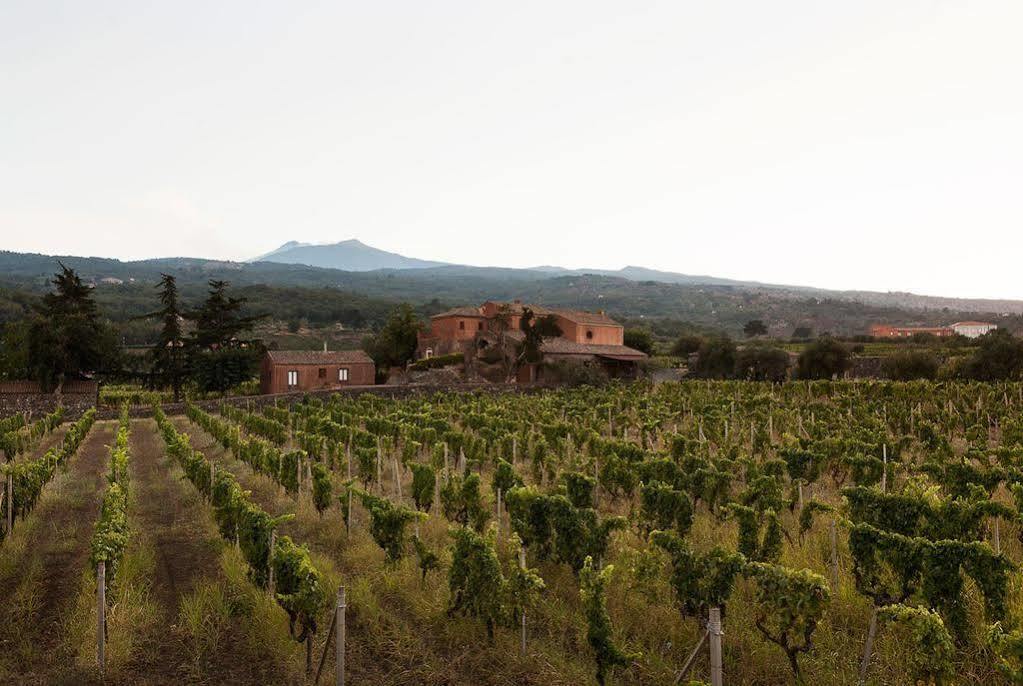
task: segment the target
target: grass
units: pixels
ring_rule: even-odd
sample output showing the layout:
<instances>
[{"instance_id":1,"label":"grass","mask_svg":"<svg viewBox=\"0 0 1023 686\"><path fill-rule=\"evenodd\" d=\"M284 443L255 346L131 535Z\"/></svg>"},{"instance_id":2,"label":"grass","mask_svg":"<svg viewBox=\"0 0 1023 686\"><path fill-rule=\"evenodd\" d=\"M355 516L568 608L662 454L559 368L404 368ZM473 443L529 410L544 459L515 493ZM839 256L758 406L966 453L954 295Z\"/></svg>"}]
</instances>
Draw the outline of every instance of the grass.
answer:
<instances>
[{"instance_id":1,"label":"grass","mask_svg":"<svg viewBox=\"0 0 1023 686\"><path fill-rule=\"evenodd\" d=\"M159 606L152 597L152 585L156 562L153 547L145 532L136 528L132 531L129 544L108 590L107 601L106 674L112 677L122 675L140 650L140 639L154 631L162 617ZM97 585L94 570L84 569L72 610L63 617L61 632L62 640L60 652L73 660L81 673L98 676L96 657L98 618L97 613Z\"/></svg>"},{"instance_id":2,"label":"grass","mask_svg":"<svg viewBox=\"0 0 1023 686\"><path fill-rule=\"evenodd\" d=\"M320 517L305 494L296 499L268 477L255 473L191 424L195 446L234 473L256 501L273 514L295 513L282 532L311 547L316 564L332 579L344 578L348 591L349 670L360 683L531 684L593 684L593 664L575 576L565 565L536 563L548 586L540 605L528 613L528 652L520 656L517 627L500 627L493 643L488 643L483 626L471 619L447 616L447 573L432 572L424 585L412 556L393 566L386 566L383 553L369 535L367 513L357 505L352 533L347 532L336 504ZM617 567L607 596L616 639L627 651L643 653L635 665L614 671L614 684L670 684L702 632L698 618L683 618L675 608L667 557L655 549L645 561L637 556L648 546L635 527L614 536L609 559ZM845 532L838 532L839 585L831 590L831 606L813 637L814 649L798 658L807 684L841 686L855 684L872 607L868 599L856 592ZM726 610L724 652L727 684L771 685L791 683L791 672L784 653L756 630L753 582L740 580ZM800 546L797 514L784 511L780 520L795 542L786 543L781 563L794 568L808 568L831 580L829 514L819 515ZM985 625L979 595L968 583L971 619L978 629L971 648L957 650L957 671L962 683L1003 684L984 652L982 634ZM905 666L911 647L901 643L882 625L878 631L867 684L906 684ZM738 532L734 521L721 521L701 505L688 538L702 551L718 544L735 550ZM421 528L423 540L442 556L441 570L449 566L449 524L435 510ZM1013 559L1020 559L1019 526L1002 523L1002 546ZM629 516L638 503L603 497L601 513ZM706 646L687 678L710 680ZM1010 606L1023 607L1023 576L1016 573L1010 588ZM835 505L840 495L830 486L814 488L814 497ZM386 469L384 491L393 494L390 471ZM657 569L652 579L643 574L644 563ZM521 463L516 469L530 481L529 469Z\"/></svg>"}]
</instances>

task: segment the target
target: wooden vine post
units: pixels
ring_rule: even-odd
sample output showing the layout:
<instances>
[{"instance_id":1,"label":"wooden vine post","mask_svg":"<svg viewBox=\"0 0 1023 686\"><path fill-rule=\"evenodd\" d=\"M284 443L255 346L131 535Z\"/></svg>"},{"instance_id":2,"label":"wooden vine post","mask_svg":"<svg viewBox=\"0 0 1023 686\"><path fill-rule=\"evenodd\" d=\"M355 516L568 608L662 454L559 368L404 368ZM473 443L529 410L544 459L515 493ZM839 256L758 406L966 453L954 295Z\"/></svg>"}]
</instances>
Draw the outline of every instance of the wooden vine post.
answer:
<instances>
[{"instance_id":1,"label":"wooden vine post","mask_svg":"<svg viewBox=\"0 0 1023 686\"><path fill-rule=\"evenodd\" d=\"M335 644L336 656L336 686L344 686L345 682L345 645L346 621L345 623L346 602L345 587L341 586L338 591L336 610L336 639Z\"/></svg>"},{"instance_id":2,"label":"wooden vine post","mask_svg":"<svg viewBox=\"0 0 1023 686\"><path fill-rule=\"evenodd\" d=\"M105 650L106 628L105 603L105 561L101 560L98 564L97 575L97 661L101 677L105 672L105 665L106 661Z\"/></svg>"},{"instance_id":3,"label":"wooden vine post","mask_svg":"<svg viewBox=\"0 0 1023 686\"><path fill-rule=\"evenodd\" d=\"M524 606L521 611L521 634L520 638L521 642L521 653L524 657L526 653L527 632L526 631L526 611ZM520 546L519 551L519 563L520 569L525 570L526 568L526 555L524 546Z\"/></svg>"},{"instance_id":4,"label":"wooden vine post","mask_svg":"<svg viewBox=\"0 0 1023 686\"><path fill-rule=\"evenodd\" d=\"M7 476L6 486L7 494L7 508L6 513L7 517L6 528L7 533L10 534L13 528L13 517L15 502L14 502L13 479L13 474L9 473Z\"/></svg>"},{"instance_id":5,"label":"wooden vine post","mask_svg":"<svg viewBox=\"0 0 1023 686\"><path fill-rule=\"evenodd\" d=\"M723 681L722 648L721 641L721 637L723 633L721 626L720 608L714 607L709 609L707 630L710 642L710 662L711 686L723 686Z\"/></svg>"},{"instance_id":6,"label":"wooden vine post","mask_svg":"<svg viewBox=\"0 0 1023 686\"><path fill-rule=\"evenodd\" d=\"M273 560L277 537L275 529L271 529L269 538L268 561L268 589L272 599L275 595L275 574Z\"/></svg>"},{"instance_id":7,"label":"wooden vine post","mask_svg":"<svg viewBox=\"0 0 1023 686\"><path fill-rule=\"evenodd\" d=\"M887 493L887 447L886 442L883 446L883 470L881 483L881 487L882 493Z\"/></svg>"},{"instance_id":8,"label":"wooden vine post","mask_svg":"<svg viewBox=\"0 0 1023 686\"><path fill-rule=\"evenodd\" d=\"M839 585L839 573L837 547L837 533L835 519L830 520L830 534L831 570L833 591L837 592Z\"/></svg>"},{"instance_id":9,"label":"wooden vine post","mask_svg":"<svg viewBox=\"0 0 1023 686\"><path fill-rule=\"evenodd\" d=\"M395 490L398 503L400 504L402 500L401 477L397 456L392 456L392 462L394 474L395 486Z\"/></svg>"},{"instance_id":10,"label":"wooden vine post","mask_svg":"<svg viewBox=\"0 0 1023 686\"><path fill-rule=\"evenodd\" d=\"M502 489L497 487L496 494L496 516L497 538L499 545L501 541L502 521Z\"/></svg>"},{"instance_id":11,"label":"wooden vine post","mask_svg":"<svg viewBox=\"0 0 1023 686\"><path fill-rule=\"evenodd\" d=\"M861 686L866 683L866 677L872 653L872 650L877 628L877 617L878 613L876 605L872 610L867 637L865 644L858 677L858 682Z\"/></svg>"}]
</instances>

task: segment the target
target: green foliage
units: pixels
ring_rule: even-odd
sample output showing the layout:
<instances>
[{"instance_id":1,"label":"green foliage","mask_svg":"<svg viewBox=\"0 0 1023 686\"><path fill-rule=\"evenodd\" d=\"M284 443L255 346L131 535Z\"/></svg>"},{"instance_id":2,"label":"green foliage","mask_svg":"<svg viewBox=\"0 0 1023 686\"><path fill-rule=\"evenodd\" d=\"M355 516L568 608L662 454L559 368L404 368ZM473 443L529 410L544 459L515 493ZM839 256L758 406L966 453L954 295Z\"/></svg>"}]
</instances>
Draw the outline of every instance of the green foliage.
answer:
<instances>
[{"instance_id":1,"label":"green foliage","mask_svg":"<svg viewBox=\"0 0 1023 686\"><path fill-rule=\"evenodd\" d=\"M781 382L787 379L790 361L789 355L785 350L772 346L760 344L754 345L750 344L744 347L736 352L735 359L734 377L751 381L760 381Z\"/></svg>"},{"instance_id":2,"label":"green foliage","mask_svg":"<svg viewBox=\"0 0 1023 686\"><path fill-rule=\"evenodd\" d=\"M325 466L320 463L314 463L311 468L312 478L312 494L314 506L321 515L329 506L332 499L332 486L329 473Z\"/></svg>"},{"instance_id":3,"label":"green foliage","mask_svg":"<svg viewBox=\"0 0 1023 686\"><path fill-rule=\"evenodd\" d=\"M1004 329L996 329L978 339L979 348L961 369L965 377L981 381L1016 380L1023 378L1023 342Z\"/></svg>"},{"instance_id":4,"label":"green foliage","mask_svg":"<svg viewBox=\"0 0 1023 686\"><path fill-rule=\"evenodd\" d=\"M635 349L648 355L652 355L654 351L654 344L653 337L650 331L646 329L636 328L629 328L624 330L623 339L623 344L628 347Z\"/></svg>"},{"instance_id":5,"label":"green foliage","mask_svg":"<svg viewBox=\"0 0 1023 686\"><path fill-rule=\"evenodd\" d=\"M413 358L417 346L420 324L411 306L402 303L392 311L385 325L377 335L364 341L363 347L373 359L379 369L387 369L393 367L402 367Z\"/></svg>"},{"instance_id":6,"label":"green foliage","mask_svg":"<svg viewBox=\"0 0 1023 686\"><path fill-rule=\"evenodd\" d=\"M641 511L640 515L647 532L656 529L673 530L683 537L687 534L692 525L693 519L693 506L687 494L661 482L653 482L641 486Z\"/></svg>"},{"instance_id":7,"label":"green foliage","mask_svg":"<svg viewBox=\"0 0 1023 686\"><path fill-rule=\"evenodd\" d=\"M537 570L523 565L512 565L505 584L505 604L508 611L508 619L511 623L536 602L539 595L546 588L545 583ZM523 552L521 541L517 536L513 535L510 543L512 560ZM524 561L524 554L519 558Z\"/></svg>"},{"instance_id":8,"label":"green foliage","mask_svg":"<svg viewBox=\"0 0 1023 686\"><path fill-rule=\"evenodd\" d=\"M603 558L607 551L610 533L625 527L626 519L619 517L600 518L592 508L576 508L564 495L546 495L531 487L513 488L508 494L507 503L512 527L524 543L538 559L563 562L570 565L575 572L579 572L587 557Z\"/></svg>"},{"instance_id":9,"label":"green foliage","mask_svg":"<svg viewBox=\"0 0 1023 686\"><path fill-rule=\"evenodd\" d=\"M256 368L259 352L250 348L231 347L198 352L193 354L190 364L197 387L202 393L224 393L230 389L251 378Z\"/></svg>"},{"instance_id":10,"label":"green foliage","mask_svg":"<svg viewBox=\"0 0 1023 686\"><path fill-rule=\"evenodd\" d=\"M443 512L446 518L463 526L471 526L478 531L482 531L490 517L491 511L482 501L480 476L473 474L464 476L452 475L448 483L440 490L440 496Z\"/></svg>"},{"instance_id":11,"label":"green foliage","mask_svg":"<svg viewBox=\"0 0 1023 686\"><path fill-rule=\"evenodd\" d=\"M539 363L542 358L541 350L544 339L560 337L563 333L557 323L557 318L552 315L535 316L534 312L529 307L524 307L519 322L520 330L523 334L522 341L517 345L516 356L516 364L527 363Z\"/></svg>"},{"instance_id":12,"label":"green foliage","mask_svg":"<svg viewBox=\"0 0 1023 686\"><path fill-rule=\"evenodd\" d=\"M777 516L773 510L767 510L760 514L754 509L744 505L734 504L729 506L729 510L738 522L739 529L738 552L748 559L759 562L775 562L780 558L783 544L781 526Z\"/></svg>"},{"instance_id":13,"label":"green foliage","mask_svg":"<svg viewBox=\"0 0 1023 686\"><path fill-rule=\"evenodd\" d=\"M458 352L444 355L439 355L418 360L410 365L409 369L420 371L441 368L460 364L464 364L465 358L464 353Z\"/></svg>"},{"instance_id":14,"label":"green foliage","mask_svg":"<svg viewBox=\"0 0 1023 686\"><path fill-rule=\"evenodd\" d=\"M1005 631L1000 623L995 623L990 629L987 637L989 645L997 657L996 668L1013 684L1023 684L1023 631L1017 630Z\"/></svg>"},{"instance_id":15,"label":"green foliage","mask_svg":"<svg viewBox=\"0 0 1023 686\"><path fill-rule=\"evenodd\" d=\"M53 292L45 294L29 324L26 343L28 369L33 379L38 380L45 390L52 391L68 379L78 378L83 374L115 365L118 354L116 335L112 328L101 320L90 286L84 283L75 271L61 264L61 270L52 278Z\"/></svg>"},{"instance_id":16,"label":"green foliage","mask_svg":"<svg viewBox=\"0 0 1023 686\"><path fill-rule=\"evenodd\" d=\"M734 372L736 364L736 347L733 341L727 337L704 339L699 348L697 361L692 371L701 378L714 378L719 379L730 378Z\"/></svg>"},{"instance_id":17,"label":"green foliage","mask_svg":"<svg viewBox=\"0 0 1023 686\"><path fill-rule=\"evenodd\" d=\"M412 486L412 497L416 506L420 511L429 512L433 504L436 485L436 473L432 466L413 462L410 466L413 475Z\"/></svg>"},{"instance_id":18,"label":"green foliage","mask_svg":"<svg viewBox=\"0 0 1023 686\"><path fill-rule=\"evenodd\" d=\"M158 375L164 385L173 389L173 398L176 403L180 401L182 388L188 374L183 325L183 312L180 305L176 277L163 273L159 283L161 308L147 316L160 320L161 330L151 352L154 372Z\"/></svg>"},{"instance_id":19,"label":"green foliage","mask_svg":"<svg viewBox=\"0 0 1023 686\"><path fill-rule=\"evenodd\" d=\"M656 531L651 534L651 542L662 548L669 554L672 566L671 583L682 615L704 618L709 607L719 607L724 612L733 588L735 579L744 569L745 561L742 555L731 553L719 546L706 553L699 553L673 531Z\"/></svg>"},{"instance_id":20,"label":"green foliage","mask_svg":"<svg viewBox=\"0 0 1023 686\"><path fill-rule=\"evenodd\" d=\"M129 459L128 442L130 423L126 408L123 409L120 425L110 452L110 468L108 476L109 486L103 498L99 518L96 524L91 543L90 568L95 572L100 561L105 563L105 579L108 587L112 584L130 534L127 514L128 502L128 463Z\"/></svg>"},{"instance_id":21,"label":"green foliage","mask_svg":"<svg viewBox=\"0 0 1023 686\"><path fill-rule=\"evenodd\" d=\"M429 572L439 568L440 564L439 556L427 547L418 536L414 536L412 540L415 553L422 577L424 583Z\"/></svg>"},{"instance_id":22,"label":"green foliage","mask_svg":"<svg viewBox=\"0 0 1023 686\"><path fill-rule=\"evenodd\" d=\"M685 358L698 351L703 343L703 337L692 335L682 335L674 342L670 351L671 355Z\"/></svg>"},{"instance_id":23,"label":"green foliage","mask_svg":"<svg viewBox=\"0 0 1023 686\"><path fill-rule=\"evenodd\" d=\"M572 506L578 508L593 508L595 503L596 481L592 477L576 472L565 472L563 476L565 483L567 497Z\"/></svg>"},{"instance_id":24,"label":"green foliage","mask_svg":"<svg viewBox=\"0 0 1023 686\"><path fill-rule=\"evenodd\" d=\"M815 514L820 513L828 513L834 511L833 507L815 499L811 499L808 503L805 504L799 515L799 539L802 544L805 536L813 526L813 519Z\"/></svg>"},{"instance_id":25,"label":"green foliage","mask_svg":"<svg viewBox=\"0 0 1023 686\"><path fill-rule=\"evenodd\" d=\"M292 638L301 643L317 632L317 616L326 606L329 599L323 585L322 576L314 566L305 547L295 545L287 535L277 539L277 544L272 557L275 581L276 600L289 616L289 628Z\"/></svg>"},{"instance_id":26,"label":"green foliage","mask_svg":"<svg viewBox=\"0 0 1023 686\"><path fill-rule=\"evenodd\" d=\"M13 519L24 517L32 510L40 495L44 486L52 479L58 466L64 465L77 450L89 431L95 419L95 409L90 409L67 430L59 446L49 449L41 458L33 460L24 459L0 464L0 483L5 483L9 474L12 479L14 494L14 504L11 514ZM6 522L8 511L12 506L11 501L5 498L0 513L0 522ZM6 537L10 532L3 529L2 537Z\"/></svg>"},{"instance_id":27,"label":"green foliage","mask_svg":"<svg viewBox=\"0 0 1023 686\"><path fill-rule=\"evenodd\" d=\"M830 379L843 374L848 367L849 361L849 351L841 342L829 337L823 336L807 346L799 356L797 362L797 376L801 379Z\"/></svg>"},{"instance_id":28,"label":"green foliage","mask_svg":"<svg viewBox=\"0 0 1023 686\"><path fill-rule=\"evenodd\" d=\"M619 666L626 666L639 657L638 654L627 653L620 649L613 639L611 621L606 605L606 588L614 571L614 566L608 566L598 572L594 567L593 558L586 557L580 575L580 593L582 600L584 613L587 623L587 639L593 651L596 664L596 681L602 686L606 683L607 677L613 668Z\"/></svg>"},{"instance_id":29,"label":"green foliage","mask_svg":"<svg viewBox=\"0 0 1023 686\"><path fill-rule=\"evenodd\" d=\"M932 352L921 350L908 350L897 352L885 358L882 366L882 370L886 378L902 381L909 381L919 379L933 380L937 377L940 363L936 356Z\"/></svg>"},{"instance_id":30,"label":"green foliage","mask_svg":"<svg viewBox=\"0 0 1023 686\"><path fill-rule=\"evenodd\" d=\"M524 485L521 477L516 473L512 464L498 457L492 483L492 489L495 494L499 490L506 495L513 488Z\"/></svg>"},{"instance_id":31,"label":"green foliage","mask_svg":"<svg viewBox=\"0 0 1023 686\"><path fill-rule=\"evenodd\" d=\"M458 527L450 531L454 541L451 566L449 570L449 588L450 594L449 615L459 614L483 621L486 625L488 637L493 640L495 625L500 622L505 581L496 552L492 535L484 536L466 527Z\"/></svg>"},{"instance_id":32,"label":"green foliage","mask_svg":"<svg viewBox=\"0 0 1023 686\"><path fill-rule=\"evenodd\" d=\"M953 642L939 614L926 608L901 605L890 605L879 609L878 618L892 626L895 631L898 642L911 648L904 653L908 656L910 672L917 683L941 685L951 683L954 675L953 667L954 647Z\"/></svg>"},{"instance_id":33,"label":"green foliage","mask_svg":"<svg viewBox=\"0 0 1023 686\"><path fill-rule=\"evenodd\" d=\"M829 603L829 592L824 578L808 570L794 570L774 564L751 562L745 571L756 583L756 604L755 625L764 638L782 648L788 658L793 674L797 681L801 679L797 656L812 649L812 636Z\"/></svg>"},{"instance_id":34,"label":"green foliage","mask_svg":"<svg viewBox=\"0 0 1023 686\"><path fill-rule=\"evenodd\" d=\"M750 338L767 335L768 331L767 327L761 319L754 319L747 322L743 327L743 332L746 337Z\"/></svg>"},{"instance_id":35,"label":"green foliage","mask_svg":"<svg viewBox=\"0 0 1023 686\"><path fill-rule=\"evenodd\" d=\"M406 536L405 529L408 524L425 515L400 505L396 505L386 498L377 497L365 492L359 492L359 496L363 505L371 516L370 532L374 540L384 551L388 562L395 563L404 556L406 545Z\"/></svg>"}]
</instances>

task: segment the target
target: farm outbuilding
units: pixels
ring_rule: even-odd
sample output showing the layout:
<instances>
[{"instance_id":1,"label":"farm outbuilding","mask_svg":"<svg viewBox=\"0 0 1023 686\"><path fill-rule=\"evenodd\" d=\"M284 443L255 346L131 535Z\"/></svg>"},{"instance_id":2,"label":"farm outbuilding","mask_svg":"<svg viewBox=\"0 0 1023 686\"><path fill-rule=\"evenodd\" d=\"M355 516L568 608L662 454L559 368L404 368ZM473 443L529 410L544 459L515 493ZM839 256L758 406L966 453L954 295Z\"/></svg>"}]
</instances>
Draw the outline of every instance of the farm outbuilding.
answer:
<instances>
[{"instance_id":1,"label":"farm outbuilding","mask_svg":"<svg viewBox=\"0 0 1023 686\"><path fill-rule=\"evenodd\" d=\"M326 390L354 385L371 385L375 383L375 363L364 351L325 351L271 350L266 353L261 366L261 394L274 394L301 391Z\"/></svg>"}]
</instances>

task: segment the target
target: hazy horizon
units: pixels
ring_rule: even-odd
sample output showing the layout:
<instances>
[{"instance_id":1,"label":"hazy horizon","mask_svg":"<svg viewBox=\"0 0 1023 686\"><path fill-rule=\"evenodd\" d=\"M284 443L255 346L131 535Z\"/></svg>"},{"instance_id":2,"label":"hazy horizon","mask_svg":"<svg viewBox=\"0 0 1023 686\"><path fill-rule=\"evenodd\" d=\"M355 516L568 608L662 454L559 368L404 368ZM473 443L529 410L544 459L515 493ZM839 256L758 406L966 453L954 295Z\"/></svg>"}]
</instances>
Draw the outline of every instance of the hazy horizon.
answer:
<instances>
[{"instance_id":1,"label":"hazy horizon","mask_svg":"<svg viewBox=\"0 0 1023 686\"><path fill-rule=\"evenodd\" d=\"M721 3L655 2L632 5L604 2L524 3L496 8L468 2L269 5L185 2L155 7L117 1L63 6L12 0L0 8L0 150L0 250L138 259L176 256L245 260L290 242L331 243L355 237L377 248L421 259L485 266L617 269L627 265L744 280L848 290L900 291L943 296L1023 299L1016 258L1023 246L1023 90L1014 85L1023 71L1023 2L983 0L965 5L939 1L822 3L806 0L767 4L746 1Z\"/></svg>"}]
</instances>

